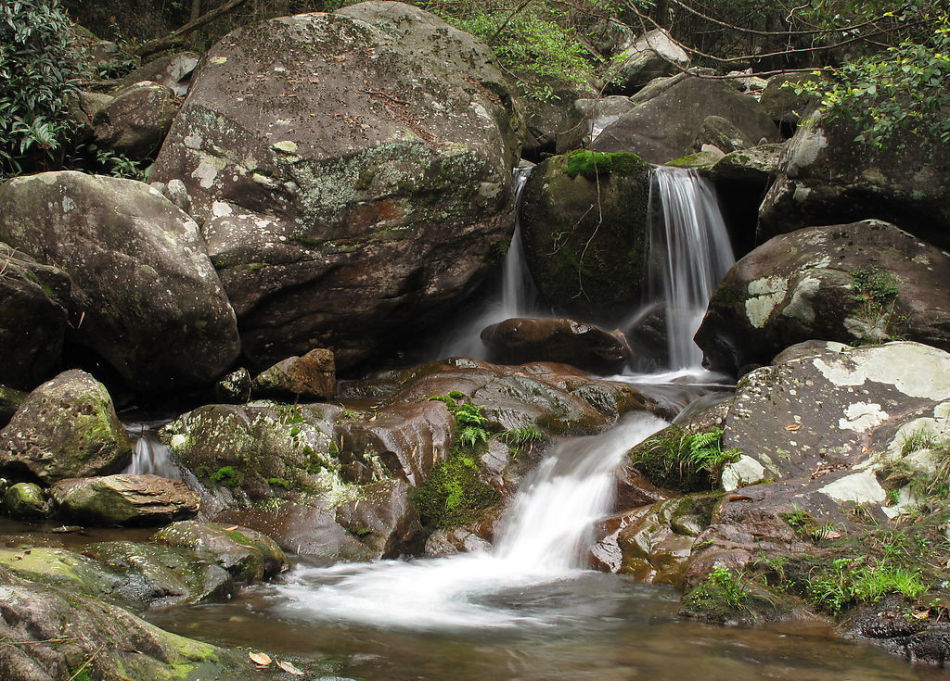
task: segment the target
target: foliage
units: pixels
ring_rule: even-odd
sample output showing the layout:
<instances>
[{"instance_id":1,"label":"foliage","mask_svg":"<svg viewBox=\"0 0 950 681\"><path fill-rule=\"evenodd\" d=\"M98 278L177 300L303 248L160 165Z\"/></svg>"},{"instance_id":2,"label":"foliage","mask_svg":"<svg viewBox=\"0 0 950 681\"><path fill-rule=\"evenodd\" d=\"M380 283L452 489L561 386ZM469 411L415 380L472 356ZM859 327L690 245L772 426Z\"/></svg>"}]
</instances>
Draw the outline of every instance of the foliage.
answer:
<instances>
[{"instance_id":1,"label":"foliage","mask_svg":"<svg viewBox=\"0 0 950 681\"><path fill-rule=\"evenodd\" d=\"M243 476L234 466L223 466L213 473L210 477L211 480L229 487L235 487L239 485Z\"/></svg>"},{"instance_id":2,"label":"foliage","mask_svg":"<svg viewBox=\"0 0 950 681\"><path fill-rule=\"evenodd\" d=\"M808 598L814 605L835 615L839 614L845 608L855 604L876 602L885 596L894 593L910 598L916 598L928 590L921 580L919 573L914 570L882 561L872 566L861 565L863 558L840 558L833 561L829 568L809 578L806 585Z\"/></svg>"},{"instance_id":3,"label":"foliage","mask_svg":"<svg viewBox=\"0 0 950 681\"><path fill-rule=\"evenodd\" d=\"M465 447L472 448L481 443L486 443L492 434L488 429L488 419L483 415L484 405L474 405L464 394L454 391L446 395L433 396L428 399L445 403L456 422L458 428L456 436L459 445ZM461 403L457 401L465 399Z\"/></svg>"},{"instance_id":4,"label":"foliage","mask_svg":"<svg viewBox=\"0 0 950 681\"><path fill-rule=\"evenodd\" d=\"M435 466L426 482L414 492L413 498L424 524L438 528L448 528L468 523L478 519L482 511L496 503L500 498L498 492L481 480L476 459L457 449L448 459Z\"/></svg>"},{"instance_id":5,"label":"foliage","mask_svg":"<svg viewBox=\"0 0 950 681\"><path fill-rule=\"evenodd\" d=\"M709 574L706 579L684 597L683 602L685 607L690 610L721 616L744 609L749 598L749 593L744 583L742 573L737 574L725 567L715 567Z\"/></svg>"},{"instance_id":6,"label":"foliage","mask_svg":"<svg viewBox=\"0 0 950 681\"><path fill-rule=\"evenodd\" d=\"M78 59L73 49L68 18L56 0L15 0L0 3L0 177L16 174L34 168L63 147L73 128L67 113L70 100L77 91Z\"/></svg>"},{"instance_id":7,"label":"foliage","mask_svg":"<svg viewBox=\"0 0 950 681\"><path fill-rule=\"evenodd\" d=\"M724 432L720 429L698 433L688 433L673 426L646 440L631 452L631 463L645 474L654 483L683 491L703 491L717 488L724 466L739 459L740 453L737 449L723 449L721 440Z\"/></svg>"},{"instance_id":8,"label":"foliage","mask_svg":"<svg viewBox=\"0 0 950 681\"><path fill-rule=\"evenodd\" d=\"M593 152L585 150L576 150L567 154L565 172L572 180L579 174L588 180L593 181L599 176L607 175L613 173L620 175L632 175L646 167L644 162L637 154L625 152L614 153L604 152Z\"/></svg>"},{"instance_id":9,"label":"foliage","mask_svg":"<svg viewBox=\"0 0 950 681\"><path fill-rule=\"evenodd\" d=\"M515 458L533 449L535 445L538 445L547 441L547 436L540 430L530 426L520 428L507 430L500 434L499 438L510 446L513 450Z\"/></svg>"},{"instance_id":10,"label":"foliage","mask_svg":"<svg viewBox=\"0 0 950 681\"><path fill-rule=\"evenodd\" d=\"M856 59L828 72L815 72L816 78L799 84L795 91L811 93L819 97L822 110L830 117L852 121L860 131L854 140L882 147L898 133L906 132L944 144L950 144L950 90L945 86L950 77L950 19L945 15L929 24L933 33L920 39L908 38L880 53Z\"/></svg>"}]
</instances>

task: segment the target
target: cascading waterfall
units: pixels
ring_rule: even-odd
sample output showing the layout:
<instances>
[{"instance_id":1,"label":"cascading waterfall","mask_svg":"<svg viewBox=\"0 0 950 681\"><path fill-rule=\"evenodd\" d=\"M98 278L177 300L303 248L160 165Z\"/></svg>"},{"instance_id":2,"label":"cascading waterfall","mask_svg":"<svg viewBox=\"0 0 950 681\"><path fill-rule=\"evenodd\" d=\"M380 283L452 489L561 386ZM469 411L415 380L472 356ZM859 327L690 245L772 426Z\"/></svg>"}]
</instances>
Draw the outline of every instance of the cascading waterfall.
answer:
<instances>
[{"instance_id":1,"label":"cascading waterfall","mask_svg":"<svg viewBox=\"0 0 950 681\"><path fill-rule=\"evenodd\" d=\"M422 629L509 627L519 624L548 624L558 617L556 609L511 607L511 600L526 590L578 575L587 563L593 523L611 510L616 482L612 472L628 448L666 425L666 421L641 412L604 434L574 439L557 446L526 482L512 503L492 553L473 553L438 559L338 565L330 568L300 568L279 590L281 601L275 608L283 615L335 621L349 621L380 627Z\"/></svg>"},{"instance_id":2,"label":"cascading waterfall","mask_svg":"<svg viewBox=\"0 0 950 681\"><path fill-rule=\"evenodd\" d=\"M651 286L654 300L660 299L665 304L669 365L670 369L700 368L703 354L693 341L714 289L734 262L734 256L726 228L713 187L694 170L661 166L655 168L650 200L650 214L657 216L650 238Z\"/></svg>"},{"instance_id":3,"label":"cascading waterfall","mask_svg":"<svg viewBox=\"0 0 950 681\"><path fill-rule=\"evenodd\" d=\"M181 472L173 460L170 448L158 439L156 428L166 423L162 421L153 423L133 423L125 424L126 429L134 443L134 454L131 462L124 472L135 474L149 474L176 479L181 478Z\"/></svg>"}]
</instances>

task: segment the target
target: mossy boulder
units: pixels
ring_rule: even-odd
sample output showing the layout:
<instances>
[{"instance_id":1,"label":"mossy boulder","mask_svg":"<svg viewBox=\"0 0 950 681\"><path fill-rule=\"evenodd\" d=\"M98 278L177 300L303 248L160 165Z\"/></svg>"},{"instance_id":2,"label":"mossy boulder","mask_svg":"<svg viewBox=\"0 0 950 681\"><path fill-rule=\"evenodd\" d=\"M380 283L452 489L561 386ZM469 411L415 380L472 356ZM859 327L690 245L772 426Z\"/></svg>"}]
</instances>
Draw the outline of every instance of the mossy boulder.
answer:
<instances>
[{"instance_id":1,"label":"mossy boulder","mask_svg":"<svg viewBox=\"0 0 950 681\"><path fill-rule=\"evenodd\" d=\"M744 366L765 364L787 347L813 338L852 344L871 344L893 339L911 340L950 350L950 293L945 285L950 279L950 256L890 224L872 219L856 223L808 228L775 237L738 261L715 291L696 339L712 369L734 374Z\"/></svg>"},{"instance_id":2,"label":"mossy boulder","mask_svg":"<svg viewBox=\"0 0 950 681\"><path fill-rule=\"evenodd\" d=\"M838 119L830 120L816 113L804 120L790 141L781 160L778 177L761 204L758 241L813 225L845 223L866 219L887 220L943 249L950 248L950 156L946 152L946 144L922 134L906 131L895 133L880 147L855 140L859 132L851 122Z\"/></svg>"},{"instance_id":3,"label":"mossy boulder","mask_svg":"<svg viewBox=\"0 0 950 681\"><path fill-rule=\"evenodd\" d=\"M87 669L91 678L113 681L132 678L154 681L224 681L252 674L251 666L242 655L166 632L142 620L123 609L86 595L26 581L0 567L0 599L3 603L4 616L0 621L0 638L6 641L32 641L32 645L0 646L0 675L6 679L34 679L38 681L64 681Z\"/></svg>"},{"instance_id":4,"label":"mossy boulder","mask_svg":"<svg viewBox=\"0 0 950 681\"><path fill-rule=\"evenodd\" d=\"M49 516L51 509L50 502L43 490L40 486L33 483L18 483L10 486L2 492L3 508L4 513L15 518L27 520L40 520Z\"/></svg>"},{"instance_id":5,"label":"mossy boulder","mask_svg":"<svg viewBox=\"0 0 950 681\"><path fill-rule=\"evenodd\" d=\"M0 309L4 310L0 323L0 382L13 388L30 389L50 377L61 361L68 315L70 279L60 268L44 265L4 243L0 243ZM4 423L2 406L0 408L0 427Z\"/></svg>"},{"instance_id":6,"label":"mossy boulder","mask_svg":"<svg viewBox=\"0 0 950 681\"><path fill-rule=\"evenodd\" d=\"M287 559L280 547L270 537L249 528L197 521L180 521L159 530L153 538L156 542L174 548L187 549L200 555L209 556L213 562L228 571L236 581L251 582L271 578L287 567Z\"/></svg>"},{"instance_id":7,"label":"mossy boulder","mask_svg":"<svg viewBox=\"0 0 950 681\"><path fill-rule=\"evenodd\" d=\"M532 173L524 189L521 213L524 246L529 268L542 296L557 309L574 318L585 320L609 320L628 314L639 301L647 280L647 207L650 177L649 166L634 154L603 154L579 150L545 160Z\"/></svg>"},{"instance_id":8,"label":"mossy boulder","mask_svg":"<svg viewBox=\"0 0 950 681\"><path fill-rule=\"evenodd\" d=\"M56 265L68 274L72 284L69 290L71 338L104 358L133 389L143 391L186 388L208 384L227 369L240 350L235 316L206 252L197 223L158 192L142 182L62 170L15 178L0 185L0 240L48 265Z\"/></svg>"},{"instance_id":9,"label":"mossy boulder","mask_svg":"<svg viewBox=\"0 0 950 681\"><path fill-rule=\"evenodd\" d=\"M157 159L152 178L164 182L180 178L188 188L212 256L239 317L244 351L254 371L317 346L333 348L339 368L346 369L389 348L394 333L417 328L420 316L444 310L470 292L496 261L514 226L510 174L520 145L521 123L509 88L489 48L421 9L396 2L364 2L332 14L312 13L276 19L236 30L212 47L193 79L192 88Z\"/></svg>"},{"instance_id":10,"label":"mossy boulder","mask_svg":"<svg viewBox=\"0 0 950 681\"><path fill-rule=\"evenodd\" d=\"M0 469L14 476L29 476L48 484L64 479L112 473L122 470L131 461L132 449L127 433L118 419L110 396L105 387L89 374L79 370L70 370L45 383L32 392L22 404L9 423L0 433Z\"/></svg>"},{"instance_id":11,"label":"mossy boulder","mask_svg":"<svg viewBox=\"0 0 950 681\"><path fill-rule=\"evenodd\" d=\"M110 476L61 480L51 487L51 493L62 514L82 524L96 526L149 526L160 525L196 515L199 508L200 498L197 493L187 488L181 480L174 480L153 475L119 474Z\"/></svg>"}]
</instances>

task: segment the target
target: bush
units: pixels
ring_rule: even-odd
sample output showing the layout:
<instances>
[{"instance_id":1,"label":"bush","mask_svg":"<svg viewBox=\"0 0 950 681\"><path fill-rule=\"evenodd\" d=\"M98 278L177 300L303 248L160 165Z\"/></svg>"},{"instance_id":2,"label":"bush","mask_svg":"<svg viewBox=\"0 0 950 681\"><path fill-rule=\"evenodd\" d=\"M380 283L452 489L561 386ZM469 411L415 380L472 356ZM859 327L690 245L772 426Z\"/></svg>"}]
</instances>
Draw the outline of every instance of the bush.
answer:
<instances>
[{"instance_id":1,"label":"bush","mask_svg":"<svg viewBox=\"0 0 950 681\"><path fill-rule=\"evenodd\" d=\"M687 433L674 426L646 440L631 452L631 463L656 484L686 492L717 489L724 466L739 459L740 453L737 449L723 450L721 445L722 429L699 433Z\"/></svg>"},{"instance_id":2,"label":"bush","mask_svg":"<svg viewBox=\"0 0 950 681\"><path fill-rule=\"evenodd\" d=\"M67 112L69 101L77 92L78 59L72 45L69 19L56 0L17 0L0 2L0 178L40 167L54 157L54 153L62 149L73 128Z\"/></svg>"}]
</instances>

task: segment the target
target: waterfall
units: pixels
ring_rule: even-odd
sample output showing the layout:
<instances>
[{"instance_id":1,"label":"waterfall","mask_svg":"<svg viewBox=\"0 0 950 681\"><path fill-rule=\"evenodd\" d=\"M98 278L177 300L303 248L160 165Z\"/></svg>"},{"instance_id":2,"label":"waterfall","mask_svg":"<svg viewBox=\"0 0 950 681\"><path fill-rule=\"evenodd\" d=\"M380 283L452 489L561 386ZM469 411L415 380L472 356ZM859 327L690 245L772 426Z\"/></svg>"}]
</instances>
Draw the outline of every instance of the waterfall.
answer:
<instances>
[{"instance_id":1,"label":"waterfall","mask_svg":"<svg viewBox=\"0 0 950 681\"><path fill-rule=\"evenodd\" d=\"M703 354L692 339L698 329L713 291L735 261L725 225L714 190L695 170L660 166L655 168L651 189L649 214L656 216L650 236L651 285L654 300L658 299L664 304L670 369L700 368ZM659 212L654 206L659 202Z\"/></svg>"},{"instance_id":2,"label":"waterfall","mask_svg":"<svg viewBox=\"0 0 950 681\"><path fill-rule=\"evenodd\" d=\"M173 460L170 448L158 440L156 428L166 423L166 421L151 423L134 423L124 424L126 429L134 443L134 454L131 462L124 472L135 474L150 474L168 478L181 478L181 472Z\"/></svg>"},{"instance_id":3,"label":"waterfall","mask_svg":"<svg viewBox=\"0 0 950 681\"><path fill-rule=\"evenodd\" d=\"M604 434L572 439L556 447L521 488L509 508L493 551L458 555L439 559L338 565L328 568L299 568L278 591L282 599L276 610L283 616L359 623L379 627L410 629L489 628L533 624L550 624L557 612L534 611L529 615L505 604L516 594L579 575L587 563L594 522L610 512L616 482L613 471L629 448L668 424L654 415L638 413Z\"/></svg>"},{"instance_id":4,"label":"waterfall","mask_svg":"<svg viewBox=\"0 0 950 681\"><path fill-rule=\"evenodd\" d=\"M532 317L543 316L540 312L539 295L527 266L521 236L520 213L521 197L532 168L518 168L513 169L513 179L515 203L515 226L511 241L503 262L500 295L486 304L454 333L439 353L441 357L460 356L483 359L488 356L480 337L481 330L490 325L515 317Z\"/></svg>"}]
</instances>

